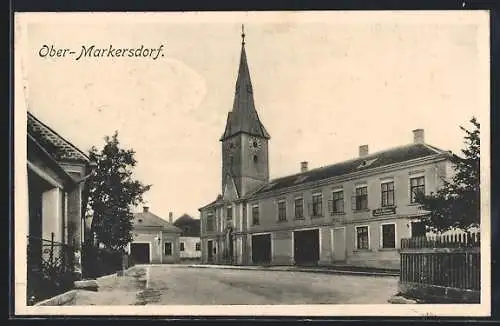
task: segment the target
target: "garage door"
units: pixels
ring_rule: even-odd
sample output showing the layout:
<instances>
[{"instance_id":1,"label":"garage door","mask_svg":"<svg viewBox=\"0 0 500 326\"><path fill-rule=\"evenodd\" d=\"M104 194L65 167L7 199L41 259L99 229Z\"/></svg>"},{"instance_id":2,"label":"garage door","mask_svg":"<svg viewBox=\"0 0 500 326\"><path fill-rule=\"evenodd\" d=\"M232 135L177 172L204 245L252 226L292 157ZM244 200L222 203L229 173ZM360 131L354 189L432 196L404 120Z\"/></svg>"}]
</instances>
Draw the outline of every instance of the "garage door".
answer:
<instances>
[{"instance_id":1,"label":"garage door","mask_svg":"<svg viewBox=\"0 0 500 326\"><path fill-rule=\"evenodd\" d=\"M264 235L256 235L252 236L252 260L253 264L270 264L272 259L271 254L271 234L266 234Z\"/></svg>"},{"instance_id":2,"label":"garage door","mask_svg":"<svg viewBox=\"0 0 500 326\"><path fill-rule=\"evenodd\" d=\"M294 260L297 265L316 265L319 260L319 229L314 230L300 231L294 231Z\"/></svg>"},{"instance_id":3,"label":"garage door","mask_svg":"<svg viewBox=\"0 0 500 326\"><path fill-rule=\"evenodd\" d=\"M150 244L148 243L132 243L131 246L131 256L135 264L149 264L150 262L150 247L149 249Z\"/></svg>"}]
</instances>

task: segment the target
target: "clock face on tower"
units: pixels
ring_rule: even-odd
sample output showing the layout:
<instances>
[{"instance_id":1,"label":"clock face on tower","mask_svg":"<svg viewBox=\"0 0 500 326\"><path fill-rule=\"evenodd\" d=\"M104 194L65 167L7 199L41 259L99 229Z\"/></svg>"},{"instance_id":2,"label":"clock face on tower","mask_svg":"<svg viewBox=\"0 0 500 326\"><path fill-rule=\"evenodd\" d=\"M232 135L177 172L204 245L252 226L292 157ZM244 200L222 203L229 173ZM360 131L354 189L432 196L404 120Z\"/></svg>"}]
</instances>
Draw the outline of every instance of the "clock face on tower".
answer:
<instances>
[{"instance_id":1,"label":"clock face on tower","mask_svg":"<svg viewBox=\"0 0 500 326\"><path fill-rule=\"evenodd\" d=\"M250 149L254 150L255 151L259 151L262 147L262 141L258 138L254 137L250 137L249 140Z\"/></svg>"}]
</instances>

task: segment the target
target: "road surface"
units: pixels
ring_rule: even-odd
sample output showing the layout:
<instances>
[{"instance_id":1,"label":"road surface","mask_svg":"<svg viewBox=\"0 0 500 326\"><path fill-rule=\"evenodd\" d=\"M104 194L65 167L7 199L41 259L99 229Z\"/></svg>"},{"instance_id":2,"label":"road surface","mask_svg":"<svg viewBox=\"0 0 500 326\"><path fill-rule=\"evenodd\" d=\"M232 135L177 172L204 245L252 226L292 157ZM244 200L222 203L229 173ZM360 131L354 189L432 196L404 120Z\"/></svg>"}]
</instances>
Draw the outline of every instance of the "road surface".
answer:
<instances>
[{"instance_id":1,"label":"road surface","mask_svg":"<svg viewBox=\"0 0 500 326\"><path fill-rule=\"evenodd\" d=\"M179 265L154 265L150 266L135 266L123 277L111 276L99 281L99 292L81 291L77 296L76 305L222 305L255 304L260 305L281 304L385 304L390 297L397 293L397 277L389 276L380 277L351 275L339 275L285 271L241 270L209 268L196 268Z\"/></svg>"}]
</instances>

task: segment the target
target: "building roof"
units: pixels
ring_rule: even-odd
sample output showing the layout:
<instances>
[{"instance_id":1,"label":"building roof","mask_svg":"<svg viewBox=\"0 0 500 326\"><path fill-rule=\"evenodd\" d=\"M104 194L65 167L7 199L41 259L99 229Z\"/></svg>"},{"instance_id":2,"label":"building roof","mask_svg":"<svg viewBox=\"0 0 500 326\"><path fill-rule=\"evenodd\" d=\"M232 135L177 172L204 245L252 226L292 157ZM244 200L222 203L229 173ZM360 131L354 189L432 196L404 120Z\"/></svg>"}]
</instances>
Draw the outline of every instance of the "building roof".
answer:
<instances>
[{"instance_id":1,"label":"building roof","mask_svg":"<svg viewBox=\"0 0 500 326\"><path fill-rule=\"evenodd\" d=\"M200 237L200 220L194 218L187 214L184 214L178 218L173 224L177 227L182 230L181 236L188 237Z\"/></svg>"},{"instance_id":2,"label":"building roof","mask_svg":"<svg viewBox=\"0 0 500 326\"><path fill-rule=\"evenodd\" d=\"M35 117L32 113L28 112L27 115L27 133L57 161L81 162L85 163L89 163L89 157L70 142L65 139L48 126Z\"/></svg>"},{"instance_id":3,"label":"building roof","mask_svg":"<svg viewBox=\"0 0 500 326\"><path fill-rule=\"evenodd\" d=\"M450 154L448 152L426 144L420 143L415 143L382 151L365 156L315 169L310 170L305 172L274 179L264 185L251 194L249 194L249 197L306 183L323 180L356 172L408 161L442 154Z\"/></svg>"},{"instance_id":4,"label":"building roof","mask_svg":"<svg viewBox=\"0 0 500 326\"><path fill-rule=\"evenodd\" d=\"M156 228L160 229L164 231L175 233L181 233L182 230L160 217L148 211L146 212L135 213L132 223L134 228Z\"/></svg>"},{"instance_id":5,"label":"building roof","mask_svg":"<svg viewBox=\"0 0 500 326\"><path fill-rule=\"evenodd\" d=\"M257 112L255 108L252 85L247 60L244 41L242 43L241 54L237 79L235 89L235 96L232 111L228 113L226 127L224 133L220 139L221 141L240 133L244 133L265 138L270 140L270 136L264 127L260 120Z\"/></svg>"}]
</instances>

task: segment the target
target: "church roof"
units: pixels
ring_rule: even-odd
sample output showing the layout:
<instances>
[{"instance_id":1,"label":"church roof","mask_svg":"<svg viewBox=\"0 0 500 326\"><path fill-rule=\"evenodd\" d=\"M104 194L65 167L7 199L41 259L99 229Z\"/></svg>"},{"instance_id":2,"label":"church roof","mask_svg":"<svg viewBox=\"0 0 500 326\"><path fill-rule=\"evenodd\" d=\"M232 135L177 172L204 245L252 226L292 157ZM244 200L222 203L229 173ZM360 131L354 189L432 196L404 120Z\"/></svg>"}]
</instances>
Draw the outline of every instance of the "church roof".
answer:
<instances>
[{"instance_id":1,"label":"church roof","mask_svg":"<svg viewBox=\"0 0 500 326\"><path fill-rule=\"evenodd\" d=\"M188 237L200 237L200 220L194 218L187 214L184 214L176 220L173 224L177 227L182 230L181 236Z\"/></svg>"},{"instance_id":2,"label":"church roof","mask_svg":"<svg viewBox=\"0 0 500 326\"><path fill-rule=\"evenodd\" d=\"M234 101L232 111L228 113L225 132L220 139L222 142L223 140L240 133L244 133L265 138L270 140L270 136L262 124L257 113L254 102L253 91L247 60L245 47L245 43L243 40L242 44L240 60L238 74L235 89ZM244 34L242 34L243 39L244 41Z\"/></svg>"},{"instance_id":3,"label":"church roof","mask_svg":"<svg viewBox=\"0 0 500 326\"><path fill-rule=\"evenodd\" d=\"M31 112L27 112L27 133L57 161L67 161L88 163L90 158L70 142L58 134L52 129L34 116Z\"/></svg>"},{"instance_id":4,"label":"church roof","mask_svg":"<svg viewBox=\"0 0 500 326\"><path fill-rule=\"evenodd\" d=\"M157 228L168 232L181 233L182 230L160 217L148 211L146 212L135 213L132 223L134 228Z\"/></svg>"},{"instance_id":5,"label":"church roof","mask_svg":"<svg viewBox=\"0 0 500 326\"><path fill-rule=\"evenodd\" d=\"M356 172L408 161L416 159L440 155L450 155L449 151L445 151L429 145L420 143L398 147L375 153L369 155L311 170L301 173L278 178L272 180L261 187L248 196L250 197L306 183L323 180Z\"/></svg>"}]
</instances>

